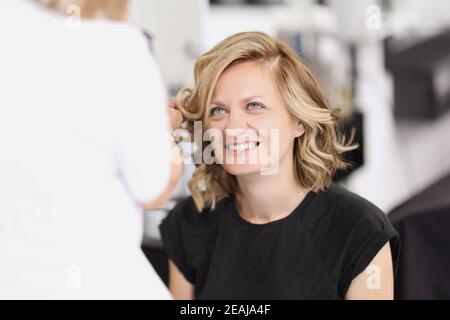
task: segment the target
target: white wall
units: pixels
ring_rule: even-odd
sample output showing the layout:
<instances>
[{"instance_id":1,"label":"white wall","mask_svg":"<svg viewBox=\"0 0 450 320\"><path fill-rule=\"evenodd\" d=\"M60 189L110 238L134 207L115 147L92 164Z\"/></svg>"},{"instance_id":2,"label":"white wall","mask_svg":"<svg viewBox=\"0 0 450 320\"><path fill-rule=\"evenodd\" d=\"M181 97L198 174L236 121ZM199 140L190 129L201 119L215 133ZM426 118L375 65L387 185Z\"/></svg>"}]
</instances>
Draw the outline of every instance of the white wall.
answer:
<instances>
[{"instance_id":1,"label":"white wall","mask_svg":"<svg viewBox=\"0 0 450 320\"><path fill-rule=\"evenodd\" d=\"M153 36L154 49L158 60L162 66L162 70L168 84L172 86L186 85L193 82L193 66L195 61L196 55L200 54L203 43L204 23L208 5L207 0L132 0L130 4L129 20L133 23L141 27ZM195 53L188 53L189 49Z\"/></svg>"},{"instance_id":2,"label":"white wall","mask_svg":"<svg viewBox=\"0 0 450 320\"><path fill-rule=\"evenodd\" d=\"M450 111L434 121L403 121L395 124L393 113L393 89L391 76L384 71L382 46L378 43L367 43L360 49L359 64L360 79L358 83L359 93L357 100L366 117L365 129L366 161L365 166L359 169L350 177L347 186L351 189L366 197L387 212L400 203L428 186L450 172Z\"/></svg>"}]
</instances>

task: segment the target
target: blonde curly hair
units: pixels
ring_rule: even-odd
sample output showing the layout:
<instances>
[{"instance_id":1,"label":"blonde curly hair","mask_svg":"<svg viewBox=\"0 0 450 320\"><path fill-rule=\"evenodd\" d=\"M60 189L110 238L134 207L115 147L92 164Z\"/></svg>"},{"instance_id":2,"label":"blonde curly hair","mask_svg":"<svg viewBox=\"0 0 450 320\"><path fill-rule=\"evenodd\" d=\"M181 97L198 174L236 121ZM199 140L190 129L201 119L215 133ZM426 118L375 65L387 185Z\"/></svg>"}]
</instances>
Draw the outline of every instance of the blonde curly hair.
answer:
<instances>
[{"instance_id":1,"label":"blonde curly hair","mask_svg":"<svg viewBox=\"0 0 450 320\"><path fill-rule=\"evenodd\" d=\"M305 133L294 142L294 165L296 178L300 185L316 192L328 187L336 171L346 169L351 165L342 158L344 153L356 149L357 145L352 144L353 134L348 141L337 131L337 122L340 117L338 109L331 109L315 77L294 51L285 44L259 32L244 32L236 34L225 39L203 55L196 62L194 71L195 79L195 87L181 90L177 98L177 107L189 121L188 129L193 133L193 122L199 120L206 124L207 113L217 81L223 72L231 65L240 62L255 61L264 63L270 68L272 76L290 113L302 122L305 128ZM188 185L197 208L200 212L206 207L215 208L217 202L221 199L239 191L236 177L226 172L220 164L208 164L202 163L196 165L196 169ZM198 152L202 152L207 144L203 143ZM208 130L205 125L203 131Z\"/></svg>"}]
</instances>

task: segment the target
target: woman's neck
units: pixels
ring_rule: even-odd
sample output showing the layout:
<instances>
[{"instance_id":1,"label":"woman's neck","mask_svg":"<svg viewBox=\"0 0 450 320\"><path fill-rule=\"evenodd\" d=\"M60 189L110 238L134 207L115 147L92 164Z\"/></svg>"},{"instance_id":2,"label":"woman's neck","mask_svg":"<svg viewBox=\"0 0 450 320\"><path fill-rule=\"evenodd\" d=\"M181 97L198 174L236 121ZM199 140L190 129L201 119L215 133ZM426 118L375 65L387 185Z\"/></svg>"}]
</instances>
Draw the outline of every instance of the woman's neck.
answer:
<instances>
[{"instance_id":1,"label":"woman's neck","mask_svg":"<svg viewBox=\"0 0 450 320\"><path fill-rule=\"evenodd\" d=\"M281 219L289 215L299 204L305 197L309 190L301 186L295 176L292 164L291 166L281 165L276 175L265 175L257 174L245 176L238 176L237 179L241 193L237 197L238 203L236 204L241 217L252 223L261 224Z\"/></svg>"}]
</instances>

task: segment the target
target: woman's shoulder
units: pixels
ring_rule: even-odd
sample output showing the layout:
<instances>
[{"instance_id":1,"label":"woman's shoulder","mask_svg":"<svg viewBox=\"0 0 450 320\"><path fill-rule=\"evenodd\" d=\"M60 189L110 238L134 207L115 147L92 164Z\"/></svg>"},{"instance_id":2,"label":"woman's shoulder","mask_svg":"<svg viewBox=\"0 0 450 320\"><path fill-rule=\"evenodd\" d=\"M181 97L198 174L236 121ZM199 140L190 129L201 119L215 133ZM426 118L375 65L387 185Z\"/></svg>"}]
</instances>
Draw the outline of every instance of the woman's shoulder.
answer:
<instances>
[{"instance_id":1,"label":"woman's shoulder","mask_svg":"<svg viewBox=\"0 0 450 320\"><path fill-rule=\"evenodd\" d=\"M386 214L377 206L367 199L355 193L336 183L332 183L329 187L321 191L316 194L316 204L322 209L315 212L322 212L321 220L329 218L333 219L338 218L342 225L346 224L351 225L365 221L375 223L384 223L388 222Z\"/></svg>"},{"instance_id":2,"label":"woman's shoulder","mask_svg":"<svg viewBox=\"0 0 450 320\"><path fill-rule=\"evenodd\" d=\"M387 239L393 238L397 238L397 234L386 214L372 202L338 184L333 183L327 188L315 194L314 199L303 217L303 224L309 232L313 241L324 244L335 243L339 246L346 246L348 241L363 242L367 241L369 237L383 237Z\"/></svg>"},{"instance_id":3,"label":"woman's shoulder","mask_svg":"<svg viewBox=\"0 0 450 320\"><path fill-rule=\"evenodd\" d=\"M328 188L315 194L314 205L308 207L304 224L309 232L310 237L321 258L326 269L338 280L339 292L344 296L352 280L365 269L385 244L390 241L393 263L396 267L399 243L398 234L383 211L368 200L356 194L337 184L331 184Z\"/></svg>"},{"instance_id":4,"label":"woman's shoulder","mask_svg":"<svg viewBox=\"0 0 450 320\"><path fill-rule=\"evenodd\" d=\"M79 29L80 33L81 32L89 33L92 37L101 37L103 40L103 42L120 45L126 44L130 44L138 42L142 42L145 38L143 32L137 27L125 22L119 21L115 21L104 19L95 19L93 20L82 20L82 24Z\"/></svg>"},{"instance_id":5,"label":"woman's shoulder","mask_svg":"<svg viewBox=\"0 0 450 320\"><path fill-rule=\"evenodd\" d=\"M217 235L221 214L215 210L213 211L206 209L201 212L197 210L195 203L191 196L179 200L177 204L162 222L159 227L162 242L169 257L178 267L192 284L195 278L195 266L198 261L198 257L203 256L205 251L214 241ZM223 202L223 201L218 204L218 208Z\"/></svg>"},{"instance_id":6,"label":"woman's shoulder","mask_svg":"<svg viewBox=\"0 0 450 320\"><path fill-rule=\"evenodd\" d=\"M93 63L97 64L114 62L114 74L126 73L129 68L131 73L135 74L133 78L140 75L139 67L145 69L141 72L148 72L147 67L150 66L160 72L151 50L151 44L144 31L128 23L120 21L113 21L105 19L99 19L87 20L81 20L79 27L73 27L75 30L70 29L62 31L62 35L65 39L64 42L70 42L72 46L77 46L84 50L87 46L90 50L86 57L91 59ZM109 72L107 76L112 76ZM103 60L99 60L100 56ZM136 81L133 81L134 86ZM85 57L84 54L81 58Z\"/></svg>"}]
</instances>

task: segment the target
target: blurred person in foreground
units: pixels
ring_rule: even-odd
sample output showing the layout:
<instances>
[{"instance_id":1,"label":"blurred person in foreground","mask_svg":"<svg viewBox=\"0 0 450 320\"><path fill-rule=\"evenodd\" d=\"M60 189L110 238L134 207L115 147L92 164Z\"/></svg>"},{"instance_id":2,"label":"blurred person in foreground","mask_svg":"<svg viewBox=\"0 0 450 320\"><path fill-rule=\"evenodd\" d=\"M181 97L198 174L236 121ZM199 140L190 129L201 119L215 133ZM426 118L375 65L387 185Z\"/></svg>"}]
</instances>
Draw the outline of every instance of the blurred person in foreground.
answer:
<instances>
[{"instance_id":1,"label":"blurred person in foreground","mask_svg":"<svg viewBox=\"0 0 450 320\"><path fill-rule=\"evenodd\" d=\"M159 206L167 200L177 178L170 174L170 140L167 111L167 95L156 63L149 50L147 39L136 29L123 22L128 1L51 1L15 0L0 2L0 38L2 42L0 85L0 298L5 299L169 299L170 294L140 249L142 237L142 211ZM172 119L173 126L178 126L176 119ZM100 15L105 19L94 19Z\"/></svg>"}]
</instances>

